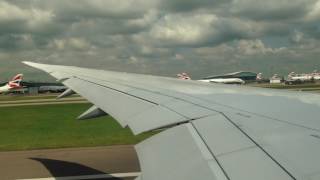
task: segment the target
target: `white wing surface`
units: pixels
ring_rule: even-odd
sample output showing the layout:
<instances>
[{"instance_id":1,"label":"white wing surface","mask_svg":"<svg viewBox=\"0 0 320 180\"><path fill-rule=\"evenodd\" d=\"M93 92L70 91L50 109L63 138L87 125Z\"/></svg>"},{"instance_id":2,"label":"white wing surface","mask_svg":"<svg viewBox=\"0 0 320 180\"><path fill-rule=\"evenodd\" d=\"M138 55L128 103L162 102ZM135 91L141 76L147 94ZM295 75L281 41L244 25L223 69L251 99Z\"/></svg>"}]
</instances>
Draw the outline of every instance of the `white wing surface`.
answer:
<instances>
[{"instance_id":1,"label":"white wing surface","mask_svg":"<svg viewBox=\"0 0 320 180\"><path fill-rule=\"evenodd\" d=\"M292 179L307 180L320 180L320 96L316 94L265 89L229 85L211 84L194 81L185 81L171 78L97 70L68 66L47 65L29 62L23 62L29 65L47 72L59 80L65 85L90 101L95 105L88 112L96 115L103 111L111 115L123 126L129 126L134 134L165 128L169 128L142 142L136 146L142 172L139 180L256 180L288 180Z\"/></svg>"}]
</instances>

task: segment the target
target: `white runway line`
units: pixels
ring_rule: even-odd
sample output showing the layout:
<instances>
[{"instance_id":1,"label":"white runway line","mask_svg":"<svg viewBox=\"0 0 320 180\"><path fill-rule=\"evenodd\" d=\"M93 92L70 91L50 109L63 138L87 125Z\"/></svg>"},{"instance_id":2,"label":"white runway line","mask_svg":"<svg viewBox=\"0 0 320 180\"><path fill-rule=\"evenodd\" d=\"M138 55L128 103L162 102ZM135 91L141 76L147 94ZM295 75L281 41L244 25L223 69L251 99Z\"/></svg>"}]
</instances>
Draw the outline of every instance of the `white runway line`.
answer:
<instances>
[{"instance_id":1,"label":"white runway line","mask_svg":"<svg viewBox=\"0 0 320 180\"><path fill-rule=\"evenodd\" d=\"M130 172L128 173L123 173L107 174L89 175L75 176L57 177L40 178L24 179L18 179L21 180L79 180L96 179L103 178L107 179L116 178L136 177L140 175L142 173L138 172Z\"/></svg>"}]
</instances>

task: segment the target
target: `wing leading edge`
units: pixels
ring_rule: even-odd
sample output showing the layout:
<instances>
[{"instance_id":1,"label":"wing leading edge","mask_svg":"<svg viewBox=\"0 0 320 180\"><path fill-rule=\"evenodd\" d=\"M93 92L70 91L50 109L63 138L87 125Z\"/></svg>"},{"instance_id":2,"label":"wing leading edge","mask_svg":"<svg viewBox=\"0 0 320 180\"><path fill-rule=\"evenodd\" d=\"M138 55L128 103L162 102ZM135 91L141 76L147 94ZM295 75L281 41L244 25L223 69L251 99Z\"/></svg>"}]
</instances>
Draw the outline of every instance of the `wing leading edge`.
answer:
<instances>
[{"instance_id":1,"label":"wing leading edge","mask_svg":"<svg viewBox=\"0 0 320 180\"><path fill-rule=\"evenodd\" d=\"M320 178L320 137L320 124L317 118L320 114L320 99L318 95L251 88L241 88L236 86L214 85L191 81L183 81L169 78L80 68L69 66L59 66L25 62L29 65L45 71L59 80L71 89L87 99L94 104L93 110L100 110L111 115L123 126L129 126L135 135L140 133L166 127L172 127L136 145L142 172L140 179L173 179L177 180L200 179L237 179L241 180L256 179L307 179L314 180Z\"/></svg>"}]
</instances>

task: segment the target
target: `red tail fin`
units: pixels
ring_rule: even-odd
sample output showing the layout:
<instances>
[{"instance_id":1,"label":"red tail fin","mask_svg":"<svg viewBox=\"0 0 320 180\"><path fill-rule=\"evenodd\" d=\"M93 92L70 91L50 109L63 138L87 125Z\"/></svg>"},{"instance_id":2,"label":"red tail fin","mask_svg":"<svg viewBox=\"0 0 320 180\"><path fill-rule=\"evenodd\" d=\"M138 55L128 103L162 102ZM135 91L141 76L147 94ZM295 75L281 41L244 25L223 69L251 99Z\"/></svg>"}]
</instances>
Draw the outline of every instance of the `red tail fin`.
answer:
<instances>
[{"instance_id":1,"label":"red tail fin","mask_svg":"<svg viewBox=\"0 0 320 180\"><path fill-rule=\"evenodd\" d=\"M23 74L16 74L18 75L14 76L14 79L13 77L11 81L15 81L18 80L22 81L23 77Z\"/></svg>"},{"instance_id":2,"label":"red tail fin","mask_svg":"<svg viewBox=\"0 0 320 180\"><path fill-rule=\"evenodd\" d=\"M181 79L186 80L190 80L191 79L189 75L186 73L185 72L177 74L178 78Z\"/></svg>"},{"instance_id":3,"label":"red tail fin","mask_svg":"<svg viewBox=\"0 0 320 180\"><path fill-rule=\"evenodd\" d=\"M9 81L8 85L13 88L17 88L22 87L20 84L23 78L23 74L17 74L17 75L13 77L11 81Z\"/></svg>"}]
</instances>

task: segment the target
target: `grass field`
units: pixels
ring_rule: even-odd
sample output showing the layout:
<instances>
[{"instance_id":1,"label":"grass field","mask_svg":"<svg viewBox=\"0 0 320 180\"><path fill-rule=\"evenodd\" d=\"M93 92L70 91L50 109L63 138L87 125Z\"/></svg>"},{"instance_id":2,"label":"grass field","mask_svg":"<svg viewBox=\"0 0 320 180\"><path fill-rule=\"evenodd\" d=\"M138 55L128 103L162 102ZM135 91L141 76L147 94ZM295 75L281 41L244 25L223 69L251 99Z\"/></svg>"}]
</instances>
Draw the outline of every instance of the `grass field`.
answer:
<instances>
[{"instance_id":1,"label":"grass field","mask_svg":"<svg viewBox=\"0 0 320 180\"><path fill-rule=\"evenodd\" d=\"M0 151L17 150L42 149L49 148L76 147L100 146L109 145L130 144L134 144L150 136L153 133L143 134L135 137L128 128L123 129L112 117L108 116L91 120L82 121L76 120L77 116L90 107L90 104L63 104L61 105L49 105L35 106L13 107L4 107L0 108Z\"/></svg>"},{"instance_id":2,"label":"grass field","mask_svg":"<svg viewBox=\"0 0 320 180\"><path fill-rule=\"evenodd\" d=\"M294 85L276 84L272 84L266 83L264 84L249 84L249 86L252 86L266 88L280 89L284 89L300 91L308 91L312 92L312 91L316 92L320 91L320 84L316 83L310 83Z\"/></svg>"},{"instance_id":3,"label":"grass field","mask_svg":"<svg viewBox=\"0 0 320 180\"><path fill-rule=\"evenodd\" d=\"M28 100L45 99L56 99L56 97L60 94L44 94L32 96L26 95L20 94L22 95L0 95L0 101L11 101L24 100ZM66 97L64 98L79 97L78 95L77 95L71 95L73 96Z\"/></svg>"}]
</instances>

